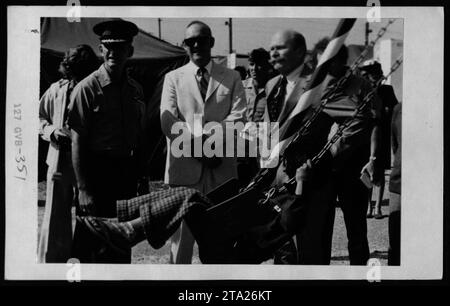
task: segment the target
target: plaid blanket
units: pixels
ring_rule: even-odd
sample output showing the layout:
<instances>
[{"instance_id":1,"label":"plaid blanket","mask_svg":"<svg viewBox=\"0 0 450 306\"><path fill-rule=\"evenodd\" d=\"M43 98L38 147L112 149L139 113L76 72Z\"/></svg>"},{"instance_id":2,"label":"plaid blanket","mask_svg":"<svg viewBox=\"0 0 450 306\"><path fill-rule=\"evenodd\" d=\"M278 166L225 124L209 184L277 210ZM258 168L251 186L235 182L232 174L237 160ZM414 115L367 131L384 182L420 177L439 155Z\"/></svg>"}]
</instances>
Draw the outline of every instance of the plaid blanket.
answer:
<instances>
[{"instance_id":1,"label":"plaid blanket","mask_svg":"<svg viewBox=\"0 0 450 306\"><path fill-rule=\"evenodd\" d=\"M128 221L140 217L143 223L146 236L149 243L155 249L161 248L177 229L180 225L183 218L190 212L195 209L205 209L213 205L206 197L197 190L185 187L173 187L154 191L148 194L126 200L117 201L117 215L120 222Z\"/></svg>"}]
</instances>

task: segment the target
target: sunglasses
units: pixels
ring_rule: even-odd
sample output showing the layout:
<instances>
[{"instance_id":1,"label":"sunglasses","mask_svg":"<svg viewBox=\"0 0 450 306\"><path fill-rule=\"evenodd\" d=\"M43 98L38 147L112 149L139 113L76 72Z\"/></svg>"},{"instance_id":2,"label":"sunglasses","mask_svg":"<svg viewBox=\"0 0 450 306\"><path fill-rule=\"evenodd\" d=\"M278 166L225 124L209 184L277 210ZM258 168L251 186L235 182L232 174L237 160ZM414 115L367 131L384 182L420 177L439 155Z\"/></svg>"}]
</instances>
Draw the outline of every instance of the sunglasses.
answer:
<instances>
[{"instance_id":1,"label":"sunglasses","mask_svg":"<svg viewBox=\"0 0 450 306\"><path fill-rule=\"evenodd\" d=\"M183 44L188 47L194 47L196 43L197 44L201 46L204 46L210 43L210 41L211 37L207 36L200 36L198 37L188 38L183 40Z\"/></svg>"}]
</instances>

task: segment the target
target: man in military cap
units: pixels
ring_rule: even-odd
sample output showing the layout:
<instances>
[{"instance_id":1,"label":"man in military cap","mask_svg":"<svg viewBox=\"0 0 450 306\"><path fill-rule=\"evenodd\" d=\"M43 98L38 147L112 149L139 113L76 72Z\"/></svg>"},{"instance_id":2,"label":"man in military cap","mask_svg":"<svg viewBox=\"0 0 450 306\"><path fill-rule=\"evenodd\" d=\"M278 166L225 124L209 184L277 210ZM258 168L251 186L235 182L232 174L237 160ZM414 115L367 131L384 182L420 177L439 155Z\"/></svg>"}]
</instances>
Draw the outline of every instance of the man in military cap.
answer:
<instances>
[{"instance_id":1,"label":"man in military cap","mask_svg":"<svg viewBox=\"0 0 450 306\"><path fill-rule=\"evenodd\" d=\"M103 59L103 63L100 68L81 81L74 89L72 94L68 121L72 135L72 160L79 190L79 198L80 210L77 214L104 217L116 217L116 200L131 198L137 194L138 169L144 169L138 166L144 120L144 111L145 105L142 90L138 83L129 77L125 69L126 60L133 55L132 39L139 32L135 24L122 20L108 20L95 25L93 30L100 38L99 50ZM131 249L127 256L112 255L100 260L107 262L130 262Z\"/></svg>"}]
</instances>

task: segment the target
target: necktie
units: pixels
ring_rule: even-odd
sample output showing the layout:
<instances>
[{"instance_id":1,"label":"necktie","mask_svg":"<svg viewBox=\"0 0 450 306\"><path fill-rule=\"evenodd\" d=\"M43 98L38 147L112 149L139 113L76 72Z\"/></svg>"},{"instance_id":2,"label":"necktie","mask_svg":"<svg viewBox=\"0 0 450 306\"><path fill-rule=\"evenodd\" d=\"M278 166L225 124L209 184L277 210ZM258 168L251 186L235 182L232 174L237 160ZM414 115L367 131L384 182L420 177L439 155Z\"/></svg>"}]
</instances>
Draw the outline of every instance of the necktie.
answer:
<instances>
[{"instance_id":1,"label":"necktie","mask_svg":"<svg viewBox=\"0 0 450 306\"><path fill-rule=\"evenodd\" d=\"M270 121L273 122L277 121L278 118L280 114L283 104L286 91L287 80L285 77L281 77L281 80L278 87L276 92L272 99L271 98L268 102L268 109Z\"/></svg>"},{"instance_id":2,"label":"necktie","mask_svg":"<svg viewBox=\"0 0 450 306\"><path fill-rule=\"evenodd\" d=\"M206 93L207 93L208 85L207 71L205 67L202 67L198 69L197 74L199 78L200 82L199 81L201 95L203 99L203 101L205 101Z\"/></svg>"}]
</instances>

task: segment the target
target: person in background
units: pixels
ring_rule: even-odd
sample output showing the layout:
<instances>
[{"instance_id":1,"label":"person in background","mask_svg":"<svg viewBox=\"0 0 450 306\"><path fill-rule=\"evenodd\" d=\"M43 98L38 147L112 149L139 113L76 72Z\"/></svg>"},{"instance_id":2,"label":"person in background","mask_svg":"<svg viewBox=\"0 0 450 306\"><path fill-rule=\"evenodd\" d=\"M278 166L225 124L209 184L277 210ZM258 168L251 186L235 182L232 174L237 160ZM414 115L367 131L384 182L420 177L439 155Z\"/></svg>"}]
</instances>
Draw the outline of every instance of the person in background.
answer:
<instances>
[{"instance_id":1,"label":"person in background","mask_svg":"<svg viewBox=\"0 0 450 306\"><path fill-rule=\"evenodd\" d=\"M100 37L100 44L99 48L103 59L103 65L79 83L73 90L69 111L68 124L71 130L72 140L72 160L79 191L79 210L78 215L88 215L102 217L117 217L116 201L137 196L138 180L146 181L144 177L145 167L141 166L145 155L142 151L145 107L142 89L139 84L130 77L125 68L126 61L133 55L134 50L132 44L133 38L138 32L137 26L133 23L119 19L114 19L98 23L92 29ZM109 254L95 261L114 263L131 263L131 248L125 256L117 254Z\"/></svg>"},{"instance_id":2,"label":"person in background","mask_svg":"<svg viewBox=\"0 0 450 306\"><path fill-rule=\"evenodd\" d=\"M389 188L390 193L389 202L389 238L388 261L388 265L400 265L400 260L401 252L400 248L401 242L401 169L401 130L402 114L402 103L398 103L394 108L392 118L392 146L394 157L392 170L390 175Z\"/></svg>"},{"instance_id":3,"label":"person in background","mask_svg":"<svg viewBox=\"0 0 450 306\"><path fill-rule=\"evenodd\" d=\"M262 121L266 105L266 96L265 87L268 80L275 76L275 73L273 68L269 61L270 60L270 56L269 52L262 48L258 48L251 51L248 58L249 64L249 77L243 81L245 91L247 100L247 110L246 117L248 122L258 122Z\"/></svg>"},{"instance_id":4,"label":"person in background","mask_svg":"<svg viewBox=\"0 0 450 306\"><path fill-rule=\"evenodd\" d=\"M333 157L333 166L331 199L329 216L334 215L334 204L337 198L343 213L347 234L350 265L366 265L370 255L367 233L367 223L366 219L368 188L361 180L362 173L367 177L371 184L379 184L380 170L378 163L379 145L380 141L379 124L381 113L381 104L376 94L369 103L369 107L364 108L343 131L343 136L333 146L330 150ZM330 137L338 126L353 116L354 111L363 101L372 88L371 84L363 78L352 74L345 85L325 107L324 112L334 119L335 125L332 129ZM344 44L331 62L328 74L330 81L325 91L325 95L333 88L333 84L339 80L347 72L348 49ZM316 241L316 245L321 245L326 252L324 259L329 264L331 254L331 242L334 218L329 217L330 224L324 227L329 231L321 237L322 245ZM324 38L317 43L315 49L319 61L330 39ZM304 239L309 242L311 235L317 235L316 223L306 227ZM320 264L314 252L308 252L304 258L305 262ZM312 243L312 249L322 250L315 247Z\"/></svg>"},{"instance_id":5,"label":"person in background","mask_svg":"<svg viewBox=\"0 0 450 306\"><path fill-rule=\"evenodd\" d=\"M394 108L398 101L395 95L393 87L391 85L383 84L378 88L377 93L381 101L382 109L380 121L380 152L379 157L380 159L379 163L382 168L386 170L391 168L391 147L390 142L392 114ZM373 217L380 220L383 217L381 207L384 192L385 182L385 177L384 173L380 177L380 186L375 185L369 193L369 208L367 212L367 217L369 218ZM384 75L380 63L372 60L368 60L360 67L361 75L367 79L374 87L377 81ZM374 190L377 195L375 206L372 205L372 194Z\"/></svg>"},{"instance_id":6,"label":"person in background","mask_svg":"<svg viewBox=\"0 0 450 306\"><path fill-rule=\"evenodd\" d=\"M245 95L241 79L237 71L225 68L213 62L211 58L211 51L215 41L209 26L202 21L194 20L186 27L183 45L190 58L190 62L183 66L166 74L164 82L161 100L161 128L167 139L167 156L165 178L165 183L174 186L186 186L206 194L227 181L237 178L237 165L235 157L206 156L201 152L196 156L195 150L191 150L191 156L177 156L172 149L172 143L181 135L171 132L174 125L185 128L188 135L187 143L192 144L197 141L203 145L211 135L211 131L203 131L204 125L209 122L214 123L225 133L224 125L228 122L245 122ZM195 240L187 224L184 221L172 237L170 262L178 264L190 264L192 260L193 248ZM198 129L194 127L201 125Z\"/></svg>"},{"instance_id":7,"label":"person in background","mask_svg":"<svg viewBox=\"0 0 450 306\"><path fill-rule=\"evenodd\" d=\"M265 86L268 80L274 76L273 68L269 62L270 57L269 52L262 48L258 48L251 51L248 58L249 64L249 77L243 81L247 105L246 118L247 122L262 122L266 106L266 99ZM238 157L238 168L239 184L241 187L245 187L255 175L259 169L258 161L258 157L250 157L250 146L256 146L255 142L247 139L246 145L249 149L245 157Z\"/></svg>"},{"instance_id":8,"label":"person in background","mask_svg":"<svg viewBox=\"0 0 450 306\"><path fill-rule=\"evenodd\" d=\"M44 218L39 241L38 257L41 263L65 263L70 258L72 241L72 218L71 209L76 189L76 183L71 160L71 136L67 122L68 109L70 95L75 85L99 67L99 60L90 46L86 45L79 45L68 50L60 64L61 79L50 86L41 98L39 112L40 128L39 132L42 138L50 143L46 161L48 165L46 192L46 200Z\"/></svg>"}]
</instances>

